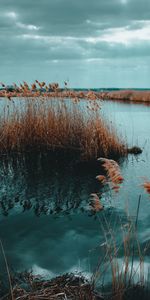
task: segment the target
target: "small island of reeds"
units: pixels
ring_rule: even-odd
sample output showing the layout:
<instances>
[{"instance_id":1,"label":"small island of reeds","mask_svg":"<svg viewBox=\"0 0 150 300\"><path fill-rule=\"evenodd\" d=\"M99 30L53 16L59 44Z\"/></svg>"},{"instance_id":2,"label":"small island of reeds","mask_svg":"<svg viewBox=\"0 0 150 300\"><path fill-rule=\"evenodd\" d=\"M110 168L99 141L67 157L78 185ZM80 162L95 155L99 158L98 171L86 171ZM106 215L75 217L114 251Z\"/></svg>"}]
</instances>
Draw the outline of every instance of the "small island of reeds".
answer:
<instances>
[{"instance_id":1,"label":"small island of reeds","mask_svg":"<svg viewBox=\"0 0 150 300\"><path fill-rule=\"evenodd\" d=\"M25 82L19 87L15 84L15 90L18 94L18 98L14 98L16 92L5 89L3 109L0 119L0 153L4 154L16 152L21 153L33 151L49 151L51 154L58 153L60 158L65 154L71 153L72 156L84 161L90 161L94 160L100 156L118 158L127 154L127 147L123 141L118 136L113 127L103 119L100 112L102 104L97 95L93 92L89 91L86 95L84 101L82 93L77 94L68 90L61 92L58 84L52 84L47 86L43 83L37 82L30 86ZM43 87L47 92L43 92Z\"/></svg>"}]
</instances>

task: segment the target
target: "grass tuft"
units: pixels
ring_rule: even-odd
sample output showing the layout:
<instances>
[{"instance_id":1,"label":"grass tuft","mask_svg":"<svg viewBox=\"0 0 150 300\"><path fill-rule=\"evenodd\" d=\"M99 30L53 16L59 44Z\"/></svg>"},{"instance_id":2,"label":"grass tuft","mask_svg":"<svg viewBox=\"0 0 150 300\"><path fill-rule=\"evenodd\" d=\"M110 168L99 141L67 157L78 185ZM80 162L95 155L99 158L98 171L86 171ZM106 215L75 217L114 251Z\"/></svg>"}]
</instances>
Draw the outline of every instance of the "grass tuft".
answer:
<instances>
[{"instance_id":1,"label":"grass tuft","mask_svg":"<svg viewBox=\"0 0 150 300\"><path fill-rule=\"evenodd\" d=\"M86 107L81 105L80 100L75 99L71 100L50 99L41 96L36 98L27 98L19 101L18 99L10 101L6 100L6 105L4 108L4 113L1 113L0 122L0 153L23 152L34 150L43 151L45 150L53 153L58 150L63 154L69 152L76 155L79 158L86 161L93 160L100 156L117 158L127 154L127 147L118 137L113 128L107 124L101 117L99 111L99 104L93 100L86 100ZM17 101L22 104L17 104Z\"/></svg>"}]
</instances>

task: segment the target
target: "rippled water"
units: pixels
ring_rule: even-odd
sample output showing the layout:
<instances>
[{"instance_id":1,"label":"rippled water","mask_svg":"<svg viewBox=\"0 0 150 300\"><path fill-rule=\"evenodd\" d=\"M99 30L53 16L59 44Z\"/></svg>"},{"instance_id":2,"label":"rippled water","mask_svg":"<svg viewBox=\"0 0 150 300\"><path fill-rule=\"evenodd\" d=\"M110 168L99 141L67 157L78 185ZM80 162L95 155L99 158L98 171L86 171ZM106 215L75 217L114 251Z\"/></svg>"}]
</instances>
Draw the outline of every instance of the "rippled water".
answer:
<instances>
[{"instance_id":1,"label":"rippled water","mask_svg":"<svg viewBox=\"0 0 150 300\"><path fill-rule=\"evenodd\" d=\"M113 122L118 131L127 141L129 145L138 145L143 148L143 153L137 157L129 155L127 159L120 164L121 170L125 180L118 194L107 192L102 194L102 200L105 210L96 217L89 211L89 197L91 193L100 191L101 189L95 178L98 173L99 169L81 169L77 167L70 167L67 162L55 166L46 157L41 159L34 156L29 156L21 163L14 160L7 165L0 162L0 236L4 247L8 262L12 269L19 271L33 269L34 273L52 277L62 273L73 271L82 271L89 277L95 269L100 257L105 254L105 239L101 225L105 224L105 216L116 236L117 244L122 243L122 239L120 231L120 224L126 224L128 213L134 221L136 215L139 195L142 194L139 214L138 229L141 247L144 248L147 242L150 242L150 196L145 193L141 185L146 179L150 180L150 107L144 106L140 104L128 104L108 101L103 103L102 110L104 117ZM150 259L150 251L146 251L145 268L146 273L148 270ZM1 271L4 270L4 262L1 254ZM119 258L121 262L123 258L123 251Z\"/></svg>"}]
</instances>

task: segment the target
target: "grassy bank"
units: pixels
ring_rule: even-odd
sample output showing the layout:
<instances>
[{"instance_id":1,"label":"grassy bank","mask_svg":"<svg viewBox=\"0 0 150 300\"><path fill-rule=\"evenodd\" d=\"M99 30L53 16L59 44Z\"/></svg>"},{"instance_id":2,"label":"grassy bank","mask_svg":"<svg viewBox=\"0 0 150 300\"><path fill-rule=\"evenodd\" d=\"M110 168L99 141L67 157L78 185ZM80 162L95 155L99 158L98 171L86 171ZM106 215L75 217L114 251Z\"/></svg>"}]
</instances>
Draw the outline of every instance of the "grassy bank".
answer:
<instances>
[{"instance_id":1,"label":"grassy bank","mask_svg":"<svg viewBox=\"0 0 150 300\"><path fill-rule=\"evenodd\" d=\"M128 101L140 103L140 102L143 103L149 104L150 102L150 91L146 91L128 90L120 90L122 91L118 91L104 92L98 93L98 97L101 99L113 100Z\"/></svg>"}]
</instances>

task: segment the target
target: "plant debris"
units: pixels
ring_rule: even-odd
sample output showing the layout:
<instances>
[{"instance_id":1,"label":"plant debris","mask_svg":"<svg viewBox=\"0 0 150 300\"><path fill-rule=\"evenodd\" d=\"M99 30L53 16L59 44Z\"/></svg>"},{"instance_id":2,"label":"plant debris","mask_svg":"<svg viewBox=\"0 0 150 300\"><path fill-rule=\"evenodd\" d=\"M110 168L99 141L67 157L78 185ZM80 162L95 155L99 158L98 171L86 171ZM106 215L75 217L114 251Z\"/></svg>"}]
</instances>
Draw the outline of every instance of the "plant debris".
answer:
<instances>
[{"instance_id":1,"label":"plant debris","mask_svg":"<svg viewBox=\"0 0 150 300\"><path fill-rule=\"evenodd\" d=\"M59 276L51 280L42 280L37 278L32 275L28 276L27 283L29 287L28 289L22 288L17 282L13 289L13 294L14 300L70 300L101 300L104 298L98 295L94 290L91 284L83 276L72 274L64 274L66 275ZM7 295L0 299L2 300L12 300L11 296Z\"/></svg>"}]
</instances>

